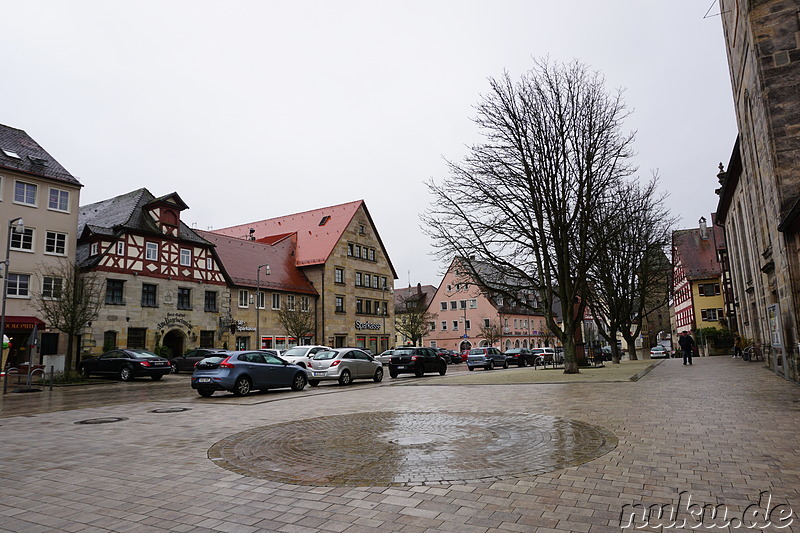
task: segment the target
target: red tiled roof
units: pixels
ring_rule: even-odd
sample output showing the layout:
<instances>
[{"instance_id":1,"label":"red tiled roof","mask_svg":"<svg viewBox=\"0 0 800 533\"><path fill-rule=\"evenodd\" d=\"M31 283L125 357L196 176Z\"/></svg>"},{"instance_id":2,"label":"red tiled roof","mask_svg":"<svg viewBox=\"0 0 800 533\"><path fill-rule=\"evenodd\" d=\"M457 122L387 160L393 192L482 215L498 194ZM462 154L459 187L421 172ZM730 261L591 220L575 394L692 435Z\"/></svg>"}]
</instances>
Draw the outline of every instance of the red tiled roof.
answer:
<instances>
[{"instance_id":1,"label":"red tiled roof","mask_svg":"<svg viewBox=\"0 0 800 533\"><path fill-rule=\"evenodd\" d=\"M255 230L252 234L259 243L272 243L291 233L297 233L297 248L296 265L301 266L324 264L341 238L345 230L359 209L363 208L374 228L374 224L363 200L359 200L347 203L235 226L214 230L215 233L246 240L251 234L250 229ZM396 275L387 254L387 260L396 280ZM380 240L376 229L376 238Z\"/></svg>"},{"instance_id":2,"label":"red tiled roof","mask_svg":"<svg viewBox=\"0 0 800 533\"><path fill-rule=\"evenodd\" d=\"M195 230L199 235L215 245L215 250L227 274L235 285L250 287L259 287L266 289L318 295L314 287L305 275L296 267L294 259L296 244L292 234L271 244L267 244L225 236L215 233ZM270 265L270 274L266 275L266 269L262 268L258 277L258 265Z\"/></svg>"},{"instance_id":3,"label":"red tiled roof","mask_svg":"<svg viewBox=\"0 0 800 533\"><path fill-rule=\"evenodd\" d=\"M708 228L708 239L701 239L701 229L674 230L672 238L674 247L679 256L687 279L692 280L709 279L721 276L722 270L717 258L717 244L712 231L716 232L716 228Z\"/></svg>"}]
</instances>

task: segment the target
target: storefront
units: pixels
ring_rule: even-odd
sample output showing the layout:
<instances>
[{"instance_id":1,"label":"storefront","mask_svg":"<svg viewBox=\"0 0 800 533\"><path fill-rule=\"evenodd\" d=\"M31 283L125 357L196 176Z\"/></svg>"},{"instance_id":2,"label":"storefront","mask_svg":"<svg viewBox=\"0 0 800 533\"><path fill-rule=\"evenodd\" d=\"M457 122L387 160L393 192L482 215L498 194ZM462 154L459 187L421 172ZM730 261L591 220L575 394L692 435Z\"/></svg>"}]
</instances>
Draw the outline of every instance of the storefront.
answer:
<instances>
[{"instance_id":1,"label":"storefront","mask_svg":"<svg viewBox=\"0 0 800 533\"><path fill-rule=\"evenodd\" d=\"M4 334L9 338L9 348L7 352L7 360L3 362L3 368L7 364L14 367L21 363L30 361L32 356L28 353L30 349L28 345L31 334L35 327L39 333L44 330L45 323L36 317L24 316L6 316ZM33 354L34 362L38 363L40 355L37 352Z\"/></svg>"}]
</instances>

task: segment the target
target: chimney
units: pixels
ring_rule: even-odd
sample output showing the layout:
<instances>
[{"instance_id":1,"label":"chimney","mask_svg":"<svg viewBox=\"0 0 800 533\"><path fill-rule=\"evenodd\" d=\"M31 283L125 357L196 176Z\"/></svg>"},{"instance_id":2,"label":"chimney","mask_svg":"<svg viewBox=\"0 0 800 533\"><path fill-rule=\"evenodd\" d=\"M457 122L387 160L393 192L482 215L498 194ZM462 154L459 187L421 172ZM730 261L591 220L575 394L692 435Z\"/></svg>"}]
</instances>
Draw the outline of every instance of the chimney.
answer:
<instances>
[{"instance_id":1,"label":"chimney","mask_svg":"<svg viewBox=\"0 0 800 533\"><path fill-rule=\"evenodd\" d=\"M699 221L700 235L701 239L704 240L708 240L709 236L708 234L708 230L705 217L701 217Z\"/></svg>"}]
</instances>

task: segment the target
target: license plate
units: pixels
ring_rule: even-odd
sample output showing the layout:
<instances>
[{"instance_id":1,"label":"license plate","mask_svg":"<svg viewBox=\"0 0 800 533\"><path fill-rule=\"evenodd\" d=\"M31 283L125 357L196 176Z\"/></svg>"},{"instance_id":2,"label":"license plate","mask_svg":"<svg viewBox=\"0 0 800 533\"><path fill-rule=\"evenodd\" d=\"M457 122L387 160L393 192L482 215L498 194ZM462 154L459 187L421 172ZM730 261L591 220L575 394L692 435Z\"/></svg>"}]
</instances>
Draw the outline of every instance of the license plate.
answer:
<instances>
[{"instance_id":1,"label":"license plate","mask_svg":"<svg viewBox=\"0 0 800 533\"><path fill-rule=\"evenodd\" d=\"M209 383L212 381L211 378L207 377L200 377L202 378L198 378L197 381L199 383Z\"/></svg>"},{"instance_id":2,"label":"license plate","mask_svg":"<svg viewBox=\"0 0 800 533\"><path fill-rule=\"evenodd\" d=\"M407 369L407 366L405 365L401 365L397 366L398 371L399 370L403 370Z\"/></svg>"},{"instance_id":3,"label":"license plate","mask_svg":"<svg viewBox=\"0 0 800 533\"><path fill-rule=\"evenodd\" d=\"M326 374L326 372L322 371L324 372L314 372L311 374L315 377L324 377Z\"/></svg>"}]
</instances>

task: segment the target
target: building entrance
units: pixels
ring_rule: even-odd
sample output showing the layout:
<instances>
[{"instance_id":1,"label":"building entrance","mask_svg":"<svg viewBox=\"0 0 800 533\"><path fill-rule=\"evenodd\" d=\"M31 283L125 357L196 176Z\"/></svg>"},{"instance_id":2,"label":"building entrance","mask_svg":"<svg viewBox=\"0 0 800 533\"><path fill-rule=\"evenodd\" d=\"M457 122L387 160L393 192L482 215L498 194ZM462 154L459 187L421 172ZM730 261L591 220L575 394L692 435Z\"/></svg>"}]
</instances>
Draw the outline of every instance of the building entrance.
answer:
<instances>
[{"instance_id":1,"label":"building entrance","mask_svg":"<svg viewBox=\"0 0 800 533\"><path fill-rule=\"evenodd\" d=\"M171 330L163 337L163 346L170 348L171 354L169 357L181 356L185 351L185 344L186 336L181 330Z\"/></svg>"}]
</instances>

